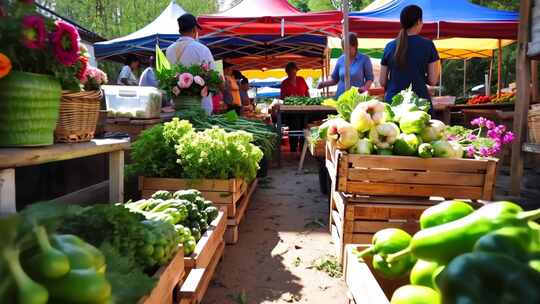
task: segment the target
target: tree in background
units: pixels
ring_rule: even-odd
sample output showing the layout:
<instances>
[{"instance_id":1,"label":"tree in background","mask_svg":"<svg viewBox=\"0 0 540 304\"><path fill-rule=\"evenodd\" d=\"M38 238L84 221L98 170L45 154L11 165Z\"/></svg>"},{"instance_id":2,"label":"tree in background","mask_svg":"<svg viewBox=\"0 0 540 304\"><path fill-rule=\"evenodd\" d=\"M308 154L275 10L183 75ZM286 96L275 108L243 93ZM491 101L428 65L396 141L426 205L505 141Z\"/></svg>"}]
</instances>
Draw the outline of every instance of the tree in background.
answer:
<instances>
[{"instance_id":1,"label":"tree in background","mask_svg":"<svg viewBox=\"0 0 540 304\"><path fill-rule=\"evenodd\" d=\"M306 12L311 11L315 11L334 10L340 7L342 0L289 0L290 5L291 4L300 10ZM351 10L361 10L372 2L372 0L350 0Z\"/></svg>"}]
</instances>

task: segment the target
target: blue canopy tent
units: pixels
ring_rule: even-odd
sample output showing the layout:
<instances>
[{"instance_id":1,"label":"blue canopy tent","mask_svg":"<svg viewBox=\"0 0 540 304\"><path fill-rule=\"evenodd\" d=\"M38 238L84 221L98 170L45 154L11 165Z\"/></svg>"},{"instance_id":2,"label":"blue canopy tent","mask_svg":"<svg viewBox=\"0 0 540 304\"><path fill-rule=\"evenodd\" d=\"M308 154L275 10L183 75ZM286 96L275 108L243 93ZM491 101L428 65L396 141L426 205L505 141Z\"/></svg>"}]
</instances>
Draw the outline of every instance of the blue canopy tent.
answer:
<instances>
[{"instance_id":1,"label":"blue canopy tent","mask_svg":"<svg viewBox=\"0 0 540 304\"><path fill-rule=\"evenodd\" d=\"M166 8L156 19L146 26L137 31L126 36L107 41L101 42L95 44L95 54L98 59L106 59L120 61L125 54L135 54L148 55L154 52L157 43L163 50L179 38L177 18L187 12L173 0Z\"/></svg>"}]
</instances>

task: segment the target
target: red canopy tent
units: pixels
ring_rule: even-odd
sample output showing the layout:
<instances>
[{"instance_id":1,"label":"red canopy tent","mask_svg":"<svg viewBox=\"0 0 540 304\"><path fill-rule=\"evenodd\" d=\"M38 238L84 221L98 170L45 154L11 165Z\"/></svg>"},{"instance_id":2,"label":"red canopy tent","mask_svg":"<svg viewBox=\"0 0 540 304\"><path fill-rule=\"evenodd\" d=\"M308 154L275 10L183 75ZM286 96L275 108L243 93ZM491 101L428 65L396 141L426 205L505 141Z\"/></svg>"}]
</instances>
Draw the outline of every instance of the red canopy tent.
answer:
<instances>
[{"instance_id":1,"label":"red canopy tent","mask_svg":"<svg viewBox=\"0 0 540 304\"><path fill-rule=\"evenodd\" d=\"M311 13L304 13L296 9L285 0L244 0L232 8L224 12L216 14L199 16L198 20L202 28L201 33L201 40L210 48L217 59L228 59L239 65L238 69L259 69L280 67L294 57L301 68L323 67L325 63L327 40L327 36L337 36L341 33L342 13L338 11L331 11Z\"/></svg>"}]
</instances>

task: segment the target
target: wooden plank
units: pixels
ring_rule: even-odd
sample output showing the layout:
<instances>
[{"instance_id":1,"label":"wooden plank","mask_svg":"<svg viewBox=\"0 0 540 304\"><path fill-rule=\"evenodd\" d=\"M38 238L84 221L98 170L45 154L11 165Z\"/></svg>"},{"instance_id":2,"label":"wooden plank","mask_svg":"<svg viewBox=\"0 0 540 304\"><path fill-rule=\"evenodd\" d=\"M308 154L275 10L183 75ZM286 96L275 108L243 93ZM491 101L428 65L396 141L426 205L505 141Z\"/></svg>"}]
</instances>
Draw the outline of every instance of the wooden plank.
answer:
<instances>
[{"instance_id":1,"label":"wooden plank","mask_svg":"<svg viewBox=\"0 0 540 304\"><path fill-rule=\"evenodd\" d=\"M372 233L356 233L351 235L350 240L347 244L356 243L364 244L368 244L371 243L373 235Z\"/></svg>"},{"instance_id":2,"label":"wooden plank","mask_svg":"<svg viewBox=\"0 0 540 304\"><path fill-rule=\"evenodd\" d=\"M201 303L207 290L211 280L214 275L216 269L219 262L222 258L224 251L225 244L222 242L218 247L218 248L208 267L202 269L198 268L192 270L189 274L185 281L182 285L179 293L180 299L180 303L198 304Z\"/></svg>"},{"instance_id":3,"label":"wooden plank","mask_svg":"<svg viewBox=\"0 0 540 304\"><path fill-rule=\"evenodd\" d=\"M488 167L488 169L486 173L485 183L483 189L482 199L485 200L492 200L493 198L493 190L494 190L497 171L497 164L495 163L490 163Z\"/></svg>"},{"instance_id":4,"label":"wooden plank","mask_svg":"<svg viewBox=\"0 0 540 304\"><path fill-rule=\"evenodd\" d=\"M149 295L141 299L138 304L173 304L173 290L174 288L184 276L184 258L182 245L179 249L175 256L168 265L160 268L154 276L158 281L156 285Z\"/></svg>"},{"instance_id":5,"label":"wooden plank","mask_svg":"<svg viewBox=\"0 0 540 304\"><path fill-rule=\"evenodd\" d=\"M531 0L522 0L520 4L520 14L518 32L517 52L516 59L516 74L517 94L516 98L512 131L514 132L515 138L512 143L511 164L511 181L510 194L513 196L519 196L521 192L521 180L523 173L523 155L521 151L523 142L525 141L527 126L528 113L531 95L531 78L530 61L527 55L527 50L529 38L531 19L531 8L532 4Z\"/></svg>"},{"instance_id":6,"label":"wooden plank","mask_svg":"<svg viewBox=\"0 0 540 304\"><path fill-rule=\"evenodd\" d=\"M124 203L124 150L114 151L109 153L109 203Z\"/></svg>"},{"instance_id":7,"label":"wooden plank","mask_svg":"<svg viewBox=\"0 0 540 304\"><path fill-rule=\"evenodd\" d=\"M523 152L533 153L540 154L540 144L532 143L524 143L523 146Z\"/></svg>"},{"instance_id":8,"label":"wooden plank","mask_svg":"<svg viewBox=\"0 0 540 304\"><path fill-rule=\"evenodd\" d=\"M349 159L348 155L344 154L341 154L337 156L336 166L337 166L336 186L338 191L346 191L348 182L347 177L348 177L349 163Z\"/></svg>"},{"instance_id":9,"label":"wooden plank","mask_svg":"<svg viewBox=\"0 0 540 304\"><path fill-rule=\"evenodd\" d=\"M331 227L331 236L332 242L334 246L335 254L339 262L342 263L343 259L343 243L338 231L337 227L333 224Z\"/></svg>"},{"instance_id":10,"label":"wooden plank","mask_svg":"<svg viewBox=\"0 0 540 304\"><path fill-rule=\"evenodd\" d=\"M34 165L85 157L100 154L109 153L115 151L125 150L129 148L130 144L129 139L95 139L89 142L70 144L57 144L45 147L27 148L6 148L0 149L0 169L5 168L10 168Z\"/></svg>"},{"instance_id":11,"label":"wooden plank","mask_svg":"<svg viewBox=\"0 0 540 304\"><path fill-rule=\"evenodd\" d=\"M339 214L334 210L330 213L332 213L332 218L333 224L337 229L338 234L342 237L340 238L343 239L344 232L343 229L343 220L339 218Z\"/></svg>"},{"instance_id":12,"label":"wooden plank","mask_svg":"<svg viewBox=\"0 0 540 304\"><path fill-rule=\"evenodd\" d=\"M345 277L345 281L351 294L356 304L369 304L373 303L382 304L390 304L388 298L368 266L369 264L361 260L353 253L353 249L362 250L368 246L347 245L344 251L345 269L344 267Z\"/></svg>"},{"instance_id":13,"label":"wooden plank","mask_svg":"<svg viewBox=\"0 0 540 304\"><path fill-rule=\"evenodd\" d=\"M210 227L204 234L198 242L193 253L189 256L184 258L184 264L187 271L188 271L194 268L203 268L207 267L219 246L222 242L226 227L226 217L224 212L220 211L217 218L210 224Z\"/></svg>"},{"instance_id":14,"label":"wooden plank","mask_svg":"<svg viewBox=\"0 0 540 304\"><path fill-rule=\"evenodd\" d=\"M11 168L0 170L0 214L9 214L16 213L16 194L15 173L15 169Z\"/></svg>"},{"instance_id":15,"label":"wooden plank","mask_svg":"<svg viewBox=\"0 0 540 304\"><path fill-rule=\"evenodd\" d=\"M374 195L386 195L419 196L423 196L427 197L436 195L448 198L482 199L482 187L452 186L436 186L409 184L371 183L351 182L347 184L345 192Z\"/></svg>"},{"instance_id":16,"label":"wooden plank","mask_svg":"<svg viewBox=\"0 0 540 304\"><path fill-rule=\"evenodd\" d=\"M389 221L352 221L351 223L353 226L353 231L349 231L344 233L359 234L367 234L365 233L373 234L383 229L390 228L399 228L411 233L415 233L419 230L419 226L418 222L412 221L403 220L399 221L395 220L393 221L387 220Z\"/></svg>"},{"instance_id":17,"label":"wooden plank","mask_svg":"<svg viewBox=\"0 0 540 304\"><path fill-rule=\"evenodd\" d=\"M243 182L242 180L229 179L225 180L213 179L188 179L166 178L161 178L143 177L142 181L144 189L150 189L176 191L182 189L196 189L200 191L223 192L232 192L231 190L241 189L240 188Z\"/></svg>"},{"instance_id":18,"label":"wooden plank","mask_svg":"<svg viewBox=\"0 0 540 304\"><path fill-rule=\"evenodd\" d=\"M257 187L258 183L258 179L254 179L256 180L253 180L249 187L249 189L245 194L243 198L239 201L237 208L237 212L235 215L233 219L228 219L227 225L232 226L239 225L243 218L249 204L252 196Z\"/></svg>"},{"instance_id":19,"label":"wooden plank","mask_svg":"<svg viewBox=\"0 0 540 304\"><path fill-rule=\"evenodd\" d=\"M489 183L488 181L484 181L484 174L459 173L436 171L411 171L389 170L384 169L380 170L376 169L364 169L350 168L348 174L348 179L354 181L365 181L385 183L423 184L436 185L452 185L475 186L482 186ZM492 164L488 163L488 170Z\"/></svg>"},{"instance_id":20,"label":"wooden plank","mask_svg":"<svg viewBox=\"0 0 540 304\"><path fill-rule=\"evenodd\" d=\"M239 238L239 226L228 226L224 236L225 243L228 245L232 245L237 243Z\"/></svg>"},{"instance_id":21,"label":"wooden plank","mask_svg":"<svg viewBox=\"0 0 540 304\"><path fill-rule=\"evenodd\" d=\"M371 168L394 169L401 170L432 171L453 172L476 173L482 173L486 171L489 162L494 160L455 159L445 158L432 158L426 159L417 157L399 156L362 155L349 155L348 159L354 168Z\"/></svg>"}]
</instances>

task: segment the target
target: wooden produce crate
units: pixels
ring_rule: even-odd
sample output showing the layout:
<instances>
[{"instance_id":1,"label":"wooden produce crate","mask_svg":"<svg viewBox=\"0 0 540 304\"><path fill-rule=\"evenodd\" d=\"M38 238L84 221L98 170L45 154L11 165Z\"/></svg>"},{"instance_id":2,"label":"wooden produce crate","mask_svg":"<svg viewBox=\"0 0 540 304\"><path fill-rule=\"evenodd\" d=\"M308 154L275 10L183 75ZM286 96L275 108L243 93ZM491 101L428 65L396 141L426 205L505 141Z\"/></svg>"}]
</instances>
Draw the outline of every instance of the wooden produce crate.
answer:
<instances>
[{"instance_id":1,"label":"wooden produce crate","mask_svg":"<svg viewBox=\"0 0 540 304\"><path fill-rule=\"evenodd\" d=\"M359 245L351 244L346 246L344 263L343 267L344 271L344 276L347 286L355 304L390 304L389 300L396 289L404 285L408 284L408 276L398 279L386 279L378 275L371 267L371 260L367 259L364 261L359 260L357 256L353 253L354 248L359 251L366 249L368 245Z\"/></svg>"},{"instance_id":2,"label":"wooden produce crate","mask_svg":"<svg viewBox=\"0 0 540 304\"><path fill-rule=\"evenodd\" d=\"M105 127L105 132L109 132L114 133L118 132L121 133L127 133L134 142L144 130L149 129L163 121L159 118L147 119L117 118L108 118Z\"/></svg>"},{"instance_id":3,"label":"wooden produce crate","mask_svg":"<svg viewBox=\"0 0 540 304\"><path fill-rule=\"evenodd\" d=\"M224 253L225 243L222 241L218 246L216 251L206 267L202 268L196 268L192 269L184 281L178 293L178 299L177 303L184 304L197 304L201 303L219 262L222 258Z\"/></svg>"},{"instance_id":4,"label":"wooden produce crate","mask_svg":"<svg viewBox=\"0 0 540 304\"><path fill-rule=\"evenodd\" d=\"M334 191L331 198L329 225L338 260L343 262L345 246L348 244L370 244L373 234L380 230L388 228L397 228L402 229L412 234L419 230L419 225L418 220L422 212L429 207L442 201L436 198L427 199L403 197L390 197L364 196L364 197L348 195L343 193Z\"/></svg>"},{"instance_id":5,"label":"wooden produce crate","mask_svg":"<svg viewBox=\"0 0 540 304\"><path fill-rule=\"evenodd\" d=\"M139 176L139 188L143 198L148 198L154 193L159 190L166 190L172 192L184 189L196 189L200 191L205 199L212 201L219 209L223 207L227 209L227 217L232 218L238 213L239 201L246 191L247 185L243 179L229 179L225 180L213 179L203 179L197 180L189 179L161 178L145 177Z\"/></svg>"},{"instance_id":6,"label":"wooden produce crate","mask_svg":"<svg viewBox=\"0 0 540 304\"><path fill-rule=\"evenodd\" d=\"M474 159L423 158L402 156L354 155L336 149L327 143L326 164L335 190L347 193L365 195L421 197L443 197L447 199L452 199L456 198L478 200L492 200L496 176L497 159L478 160Z\"/></svg>"},{"instance_id":7,"label":"wooden produce crate","mask_svg":"<svg viewBox=\"0 0 540 304\"><path fill-rule=\"evenodd\" d=\"M158 280L156 285L149 295L146 296L139 300L138 304L172 304L174 295L173 291L178 284L185 276L183 247L179 245L179 249L174 258L170 261L168 265L161 267L154 276Z\"/></svg>"},{"instance_id":8,"label":"wooden produce crate","mask_svg":"<svg viewBox=\"0 0 540 304\"><path fill-rule=\"evenodd\" d=\"M176 296L178 297L177 302L188 304L195 303L200 303L205 293L219 261L222 257L224 252L224 241L223 239L227 223L227 219L224 211L220 211L218 217L211 223L210 227L205 233L199 241L193 253L189 256L184 258L186 278L179 287L179 291Z\"/></svg>"},{"instance_id":9,"label":"wooden produce crate","mask_svg":"<svg viewBox=\"0 0 540 304\"><path fill-rule=\"evenodd\" d=\"M231 218L230 216L228 219L227 226L227 230L224 237L226 244L235 244L238 242L239 234L239 226L244 217L246 211L251 200L251 198L258 184L258 179L256 179L251 182L247 191L239 202L236 214Z\"/></svg>"}]
</instances>

